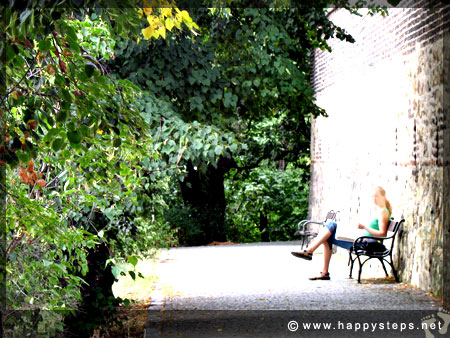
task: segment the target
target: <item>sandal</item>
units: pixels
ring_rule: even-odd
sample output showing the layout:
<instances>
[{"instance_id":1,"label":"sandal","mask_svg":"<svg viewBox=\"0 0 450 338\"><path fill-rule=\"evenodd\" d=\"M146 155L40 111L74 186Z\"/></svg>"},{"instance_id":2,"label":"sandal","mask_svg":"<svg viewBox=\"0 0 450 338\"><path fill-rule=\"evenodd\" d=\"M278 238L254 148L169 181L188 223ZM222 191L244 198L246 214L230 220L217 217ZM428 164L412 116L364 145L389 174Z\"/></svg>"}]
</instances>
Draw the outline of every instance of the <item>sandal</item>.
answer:
<instances>
[{"instance_id":1,"label":"sandal","mask_svg":"<svg viewBox=\"0 0 450 338\"><path fill-rule=\"evenodd\" d=\"M291 252L292 255L296 257L301 258L308 260L312 260L312 258L313 254L308 252L305 250L301 251L303 252Z\"/></svg>"},{"instance_id":2,"label":"sandal","mask_svg":"<svg viewBox=\"0 0 450 338\"><path fill-rule=\"evenodd\" d=\"M328 273L324 274L322 271L320 274L320 276L314 277L310 277L309 280L330 280L330 274Z\"/></svg>"}]
</instances>

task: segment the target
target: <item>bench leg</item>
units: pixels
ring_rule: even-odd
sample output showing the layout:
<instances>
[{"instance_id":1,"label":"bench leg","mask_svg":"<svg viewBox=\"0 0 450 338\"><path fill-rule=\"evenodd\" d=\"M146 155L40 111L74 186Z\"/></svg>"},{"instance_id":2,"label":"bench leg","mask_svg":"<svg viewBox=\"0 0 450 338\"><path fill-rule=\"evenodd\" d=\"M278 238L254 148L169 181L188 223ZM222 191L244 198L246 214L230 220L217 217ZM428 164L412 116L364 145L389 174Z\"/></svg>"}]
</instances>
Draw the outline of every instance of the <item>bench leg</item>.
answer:
<instances>
[{"instance_id":1,"label":"bench leg","mask_svg":"<svg viewBox=\"0 0 450 338\"><path fill-rule=\"evenodd\" d=\"M392 269L396 282L399 282L399 277L398 279L397 271L396 271L393 263L392 254L390 254L390 261L389 263Z\"/></svg>"},{"instance_id":2,"label":"bench leg","mask_svg":"<svg viewBox=\"0 0 450 338\"><path fill-rule=\"evenodd\" d=\"M362 269L363 265L370 259L373 257L369 257L367 258L361 263L360 255L357 254L357 256L359 264L358 282L359 283L361 283L361 279Z\"/></svg>"},{"instance_id":3,"label":"bench leg","mask_svg":"<svg viewBox=\"0 0 450 338\"><path fill-rule=\"evenodd\" d=\"M380 261L383 267L384 271L386 275L387 278L389 275L384 264L384 260L381 258L379 258Z\"/></svg>"},{"instance_id":4,"label":"bench leg","mask_svg":"<svg viewBox=\"0 0 450 338\"><path fill-rule=\"evenodd\" d=\"M308 235L306 245L308 247L311 241L312 237L311 235Z\"/></svg>"},{"instance_id":5,"label":"bench leg","mask_svg":"<svg viewBox=\"0 0 450 338\"><path fill-rule=\"evenodd\" d=\"M306 235L301 236L303 237L302 240L301 249L302 251L304 247L304 243L305 241Z\"/></svg>"},{"instance_id":6,"label":"bench leg","mask_svg":"<svg viewBox=\"0 0 450 338\"><path fill-rule=\"evenodd\" d=\"M352 272L354 264L354 260L357 258L353 259L352 258L350 250L349 253L349 263L348 263L350 266L349 278L352 279Z\"/></svg>"},{"instance_id":7,"label":"bench leg","mask_svg":"<svg viewBox=\"0 0 450 338\"><path fill-rule=\"evenodd\" d=\"M361 283L360 279L361 279L362 268L361 259L360 261L360 257L358 254L357 257L359 264L358 280L358 283Z\"/></svg>"}]
</instances>

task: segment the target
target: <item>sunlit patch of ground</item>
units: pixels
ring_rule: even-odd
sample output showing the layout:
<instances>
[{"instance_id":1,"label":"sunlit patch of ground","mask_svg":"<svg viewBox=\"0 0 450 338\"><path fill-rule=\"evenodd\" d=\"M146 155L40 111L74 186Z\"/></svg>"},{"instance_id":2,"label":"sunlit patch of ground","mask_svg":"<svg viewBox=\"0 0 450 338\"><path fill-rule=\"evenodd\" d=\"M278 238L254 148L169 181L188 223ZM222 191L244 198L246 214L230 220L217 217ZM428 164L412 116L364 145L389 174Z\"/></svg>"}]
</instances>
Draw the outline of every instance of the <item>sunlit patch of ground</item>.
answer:
<instances>
[{"instance_id":1,"label":"sunlit patch of ground","mask_svg":"<svg viewBox=\"0 0 450 338\"><path fill-rule=\"evenodd\" d=\"M145 278L137 277L135 281L129 275L125 276L120 276L118 281L113 286L114 295L123 299L128 299L140 302L149 302L149 296L156 281L157 281L157 277L155 273L155 267L158 261L159 256L158 254L152 259L150 259L139 261L136 266L136 274L141 273Z\"/></svg>"}]
</instances>

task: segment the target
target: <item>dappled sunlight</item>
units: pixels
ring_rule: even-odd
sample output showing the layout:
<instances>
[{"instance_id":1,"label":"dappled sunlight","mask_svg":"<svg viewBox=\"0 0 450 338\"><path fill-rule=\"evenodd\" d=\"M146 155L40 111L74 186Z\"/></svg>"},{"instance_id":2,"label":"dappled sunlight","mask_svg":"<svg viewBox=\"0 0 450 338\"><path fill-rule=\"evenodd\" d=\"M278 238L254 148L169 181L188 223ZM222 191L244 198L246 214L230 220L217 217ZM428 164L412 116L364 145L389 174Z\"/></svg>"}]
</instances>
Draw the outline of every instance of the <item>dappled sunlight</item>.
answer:
<instances>
[{"instance_id":1,"label":"dappled sunlight","mask_svg":"<svg viewBox=\"0 0 450 338\"><path fill-rule=\"evenodd\" d=\"M137 277L134 281L128 273L126 276L119 276L118 281L114 283L112 288L115 296L124 299L128 299L139 302L149 302L150 298L149 297L153 287L158 278L155 274L155 268L158 256L154 257L156 258L139 261L136 266L136 276L140 272L145 278Z\"/></svg>"}]
</instances>

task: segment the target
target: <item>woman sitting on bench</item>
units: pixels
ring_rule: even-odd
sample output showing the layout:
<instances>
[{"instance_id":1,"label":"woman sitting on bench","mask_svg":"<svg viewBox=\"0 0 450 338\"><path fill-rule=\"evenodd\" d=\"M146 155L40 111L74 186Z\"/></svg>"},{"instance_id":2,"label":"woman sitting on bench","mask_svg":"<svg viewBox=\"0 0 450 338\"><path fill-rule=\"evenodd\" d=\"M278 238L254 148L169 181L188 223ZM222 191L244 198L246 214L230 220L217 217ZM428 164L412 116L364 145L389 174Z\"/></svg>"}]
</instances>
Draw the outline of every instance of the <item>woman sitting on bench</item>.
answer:
<instances>
[{"instance_id":1,"label":"woman sitting on bench","mask_svg":"<svg viewBox=\"0 0 450 338\"><path fill-rule=\"evenodd\" d=\"M330 264L332 245L334 244L348 250L353 246L353 242L349 241L335 239L337 224L334 222L330 222L323 227L314 241L304 250L300 252L291 252L294 256L308 260L312 260L313 252L323 243L324 255L324 263L322 272L319 276L308 278L311 280L330 280L329 270L329 262ZM368 226L359 223L357 228L367 230L362 236L369 236L384 237L387 235L387 231L392 212L392 208L390 203L386 198L386 192L382 187L378 187L373 196L375 205L378 207L379 211L378 217L373 220ZM372 250L383 245L374 239L373 242L366 240L364 244L368 246L363 248L367 250Z\"/></svg>"}]
</instances>

